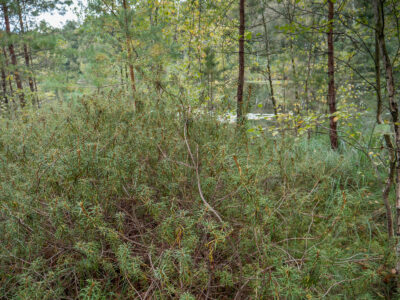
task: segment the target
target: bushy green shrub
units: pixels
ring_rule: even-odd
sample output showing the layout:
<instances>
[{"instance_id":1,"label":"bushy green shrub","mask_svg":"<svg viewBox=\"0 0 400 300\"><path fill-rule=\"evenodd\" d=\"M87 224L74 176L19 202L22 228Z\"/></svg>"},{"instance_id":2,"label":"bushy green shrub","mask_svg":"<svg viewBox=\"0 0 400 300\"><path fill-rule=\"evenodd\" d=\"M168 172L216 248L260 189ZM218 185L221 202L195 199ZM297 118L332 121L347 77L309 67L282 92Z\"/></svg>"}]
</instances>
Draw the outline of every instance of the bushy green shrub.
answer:
<instances>
[{"instance_id":1,"label":"bushy green shrub","mask_svg":"<svg viewBox=\"0 0 400 300\"><path fill-rule=\"evenodd\" d=\"M194 299L208 297L216 299L250 298L255 299L311 299L326 296L337 299L361 299L383 298L391 293L390 273L393 257L387 253L384 219L374 217L381 211L380 184L372 174L373 170L362 154L350 150L335 154L318 138L298 140L260 135L250 141L238 136L231 125L219 123L210 116L191 116L190 121L172 108L165 108L161 114L150 107L137 116L130 100L84 97L78 101L58 106L50 104L37 111L24 111L16 120L3 117L0 121L0 266L0 294L3 298L28 299L124 299L146 297L157 299ZM196 168L199 172L200 187L205 199L221 216L223 223L204 204L199 193ZM185 141L184 127L189 124ZM194 156L192 160L186 144Z\"/></svg>"}]
</instances>

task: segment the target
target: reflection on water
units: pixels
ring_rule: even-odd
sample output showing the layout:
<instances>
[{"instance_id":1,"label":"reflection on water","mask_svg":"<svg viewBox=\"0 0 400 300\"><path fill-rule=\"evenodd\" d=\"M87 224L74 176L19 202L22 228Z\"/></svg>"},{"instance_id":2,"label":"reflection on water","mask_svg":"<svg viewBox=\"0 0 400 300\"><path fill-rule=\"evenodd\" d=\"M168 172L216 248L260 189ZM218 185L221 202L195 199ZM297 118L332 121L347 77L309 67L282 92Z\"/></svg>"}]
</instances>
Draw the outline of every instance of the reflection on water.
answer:
<instances>
[{"instance_id":1,"label":"reflection on water","mask_svg":"<svg viewBox=\"0 0 400 300\"><path fill-rule=\"evenodd\" d=\"M262 113L250 113L246 114L246 119L249 120L273 120L274 116L274 114ZM218 117L218 120L221 122L235 123L237 118L236 114L230 113L225 113L227 114Z\"/></svg>"}]
</instances>

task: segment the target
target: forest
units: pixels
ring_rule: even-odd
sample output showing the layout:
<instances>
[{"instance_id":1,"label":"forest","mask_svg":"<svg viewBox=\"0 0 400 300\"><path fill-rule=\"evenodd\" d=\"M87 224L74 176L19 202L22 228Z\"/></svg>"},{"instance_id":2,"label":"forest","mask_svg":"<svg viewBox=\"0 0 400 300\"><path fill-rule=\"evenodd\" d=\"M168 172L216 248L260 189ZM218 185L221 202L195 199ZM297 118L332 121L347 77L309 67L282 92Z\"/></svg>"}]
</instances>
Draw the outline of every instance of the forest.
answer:
<instances>
[{"instance_id":1,"label":"forest","mask_svg":"<svg viewBox=\"0 0 400 300\"><path fill-rule=\"evenodd\" d=\"M400 299L400 0L0 0L0 299L181 299ZM51 25L50 19L65 19L61 26ZM64 18L69 11L76 19Z\"/></svg>"}]
</instances>

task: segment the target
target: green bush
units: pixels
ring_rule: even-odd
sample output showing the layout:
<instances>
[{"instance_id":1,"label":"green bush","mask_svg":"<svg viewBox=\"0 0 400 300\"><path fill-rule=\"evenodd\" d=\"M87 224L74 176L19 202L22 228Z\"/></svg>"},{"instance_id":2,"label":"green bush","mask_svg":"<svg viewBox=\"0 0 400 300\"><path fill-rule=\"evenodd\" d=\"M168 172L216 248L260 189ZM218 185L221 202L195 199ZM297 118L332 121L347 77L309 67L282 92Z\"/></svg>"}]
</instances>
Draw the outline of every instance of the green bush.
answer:
<instances>
[{"instance_id":1,"label":"green bush","mask_svg":"<svg viewBox=\"0 0 400 300\"><path fill-rule=\"evenodd\" d=\"M274 137L261 134L250 141L238 136L231 125L219 123L210 116L190 116L190 122L174 109L167 108L161 113L148 107L140 116L134 113L132 103L127 100L84 97L78 101L58 106L50 104L37 111L26 110L17 119L1 118L0 123L0 197L1 201L0 230L0 295L6 299L126 299L139 297L193 299L206 297L224 299L243 298L262 299L312 299L327 295L333 299L364 299L383 298L393 293L389 274L394 259L387 252L384 218L376 217L382 210L380 184L373 175L373 169L362 154L347 149L335 154L318 136L310 140ZM221 216L223 223L205 206L199 194L196 167L199 171L200 186L205 199ZM188 124L187 140L195 162L189 156L183 127Z\"/></svg>"}]
</instances>

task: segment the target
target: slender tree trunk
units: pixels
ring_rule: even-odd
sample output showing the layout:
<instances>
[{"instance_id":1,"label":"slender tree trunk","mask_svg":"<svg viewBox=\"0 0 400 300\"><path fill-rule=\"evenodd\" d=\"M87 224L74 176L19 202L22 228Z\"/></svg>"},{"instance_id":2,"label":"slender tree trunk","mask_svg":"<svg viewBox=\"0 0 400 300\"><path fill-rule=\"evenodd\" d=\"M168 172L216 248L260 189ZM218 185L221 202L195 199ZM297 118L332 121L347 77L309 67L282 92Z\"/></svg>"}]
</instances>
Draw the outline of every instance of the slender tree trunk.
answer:
<instances>
[{"instance_id":1,"label":"slender tree trunk","mask_svg":"<svg viewBox=\"0 0 400 300\"><path fill-rule=\"evenodd\" d=\"M203 78L202 73L201 54L202 36L201 28L202 10L202 5L201 1L198 1L198 6L199 4L198 11L199 11L198 18L198 43L197 47L198 51L198 59L200 78L200 82L202 83Z\"/></svg>"},{"instance_id":2,"label":"slender tree trunk","mask_svg":"<svg viewBox=\"0 0 400 300\"><path fill-rule=\"evenodd\" d=\"M11 72L7 71L8 81L10 90L10 96L13 97L13 90L11 77L10 75L9 77L10 73ZM5 47L2 48L3 52L5 61L5 66L6 70L8 69L8 65L9 66L7 53Z\"/></svg>"},{"instance_id":3,"label":"slender tree trunk","mask_svg":"<svg viewBox=\"0 0 400 300\"><path fill-rule=\"evenodd\" d=\"M395 180L396 202L396 228L395 233L398 238L400 235L400 137L399 116L398 105L395 96L395 88L392 64L387 51L384 32L384 19L383 0L374 0L374 8L376 20L376 28L381 57L384 65L386 77L386 85L389 103L389 108L392 119L395 135L395 143L394 147L395 151L395 170L394 174ZM399 261L400 248L397 244L397 253L398 259L396 268L398 273L400 268L400 259Z\"/></svg>"},{"instance_id":4,"label":"slender tree trunk","mask_svg":"<svg viewBox=\"0 0 400 300\"><path fill-rule=\"evenodd\" d=\"M37 105L40 109L40 99L38 94L38 90L36 78L37 77L33 76L34 89L36 94L35 93L37 104ZM29 57L30 61L30 65L32 68L33 71L33 61L31 53L31 50L30 52L28 48Z\"/></svg>"},{"instance_id":5,"label":"slender tree trunk","mask_svg":"<svg viewBox=\"0 0 400 300\"><path fill-rule=\"evenodd\" d=\"M28 47L26 43L23 43L23 48L24 54L25 64L29 73L28 80L31 93L34 94L35 90L33 81L32 77L30 73L30 63L29 56ZM24 35L25 31L24 30L24 25L22 15L21 7L19 1L18 2L18 13L20 28L21 35Z\"/></svg>"},{"instance_id":6,"label":"slender tree trunk","mask_svg":"<svg viewBox=\"0 0 400 300\"><path fill-rule=\"evenodd\" d=\"M151 66L152 71L155 76L155 86L157 94L157 106L160 103L162 94L162 82L163 66L160 61L157 61L156 63ZM157 26L158 18L158 6L156 3L155 16L153 21L153 14L151 9L150 8L151 14L151 20L150 25L152 29L155 29L155 26ZM174 36L175 42L176 40L176 33Z\"/></svg>"},{"instance_id":7,"label":"slender tree trunk","mask_svg":"<svg viewBox=\"0 0 400 300\"><path fill-rule=\"evenodd\" d=\"M130 9L129 4L128 6L127 0L123 0L124 18L125 26L126 44L128 56L128 65L130 78L131 82L132 94L133 100L134 98L135 108L140 111L140 105L137 99L136 98L136 88L135 79L134 68L132 63L133 55L132 56L133 49L132 51L131 37L129 31L128 13Z\"/></svg>"},{"instance_id":8,"label":"slender tree trunk","mask_svg":"<svg viewBox=\"0 0 400 300\"><path fill-rule=\"evenodd\" d=\"M295 64L293 46L293 42L291 38L289 42L289 43L291 59L292 68L293 80L294 84L293 84L295 91L295 96L296 104L300 104L298 103L299 99L298 84L296 68ZM299 108L298 109L299 111Z\"/></svg>"},{"instance_id":9,"label":"slender tree trunk","mask_svg":"<svg viewBox=\"0 0 400 300\"><path fill-rule=\"evenodd\" d=\"M8 45L8 46L11 58L11 63L13 64L14 68L14 75L17 87L19 91L20 104L22 108L25 104L22 82L17 68L17 59L14 51L14 47L13 43L9 40ZM7 36L10 38L11 33L8 12L8 8L7 6L4 2L2 5L3 13L6 29Z\"/></svg>"},{"instance_id":10,"label":"slender tree trunk","mask_svg":"<svg viewBox=\"0 0 400 300\"><path fill-rule=\"evenodd\" d=\"M308 55L307 68L307 75L305 81L304 88L305 108L307 112L308 113L310 109L309 88L309 84L311 73L311 68L312 52L313 47L311 43L310 42L310 47ZM307 130L307 136L309 140L311 137L312 130L313 129L309 128ZM313 21L313 26L314 24L314 19Z\"/></svg>"},{"instance_id":11,"label":"slender tree trunk","mask_svg":"<svg viewBox=\"0 0 400 300\"><path fill-rule=\"evenodd\" d=\"M391 205L389 199L389 194L393 184L396 166L396 161L395 150L391 138L389 134L384 134L384 138L387 149L389 153L390 164L389 169L389 174L386 181L383 191L383 200L386 210L387 226L388 236L390 240L394 234L393 227L393 219ZM378 20L378 25L375 31L375 69L376 89L377 103L376 120L378 124L383 124L382 115L382 100L381 85L380 56L379 35L379 31L381 31L381 24Z\"/></svg>"},{"instance_id":12,"label":"slender tree trunk","mask_svg":"<svg viewBox=\"0 0 400 300\"><path fill-rule=\"evenodd\" d=\"M269 40L268 31L264 14L263 10L262 17L263 25L264 29L265 45L266 50L267 68L267 73L270 91L271 100L273 105L273 108L275 116L279 115L278 114L276 99L275 99L273 86L271 70L270 65L270 60L269 51L270 53Z\"/></svg>"},{"instance_id":13,"label":"slender tree trunk","mask_svg":"<svg viewBox=\"0 0 400 300\"><path fill-rule=\"evenodd\" d=\"M4 103L8 104L7 89L6 74L3 66L2 65L1 70L2 85L3 97Z\"/></svg>"},{"instance_id":14,"label":"slender tree trunk","mask_svg":"<svg viewBox=\"0 0 400 300\"><path fill-rule=\"evenodd\" d=\"M295 98L294 110L298 116L301 114L301 107L299 99L298 85L298 81L295 63L295 60L293 48L293 41L291 38L289 42L290 46L290 50L292 69L293 82ZM299 128L300 128L301 124L295 122L294 127L296 137L297 136Z\"/></svg>"},{"instance_id":15,"label":"slender tree trunk","mask_svg":"<svg viewBox=\"0 0 400 300\"><path fill-rule=\"evenodd\" d=\"M125 78L126 86L126 92L129 92L129 83L128 85L129 78L127 65L125 62L124 67Z\"/></svg>"},{"instance_id":16,"label":"slender tree trunk","mask_svg":"<svg viewBox=\"0 0 400 300\"><path fill-rule=\"evenodd\" d=\"M304 89L305 105L307 111L310 109L309 85L311 74L312 67L313 49L313 44L311 40L308 53L307 70L307 75L305 81ZM312 19L312 25L314 28L315 24L315 19L313 14ZM310 130L308 130L309 138L310 136Z\"/></svg>"},{"instance_id":17,"label":"slender tree trunk","mask_svg":"<svg viewBox=\"0 0 400 300\"><path fill-rule=\"evenodd\" d=\"M37 88L36 79L34 75L32 59L32 56L28 46L26 43L23 43L23 47L24 53L25 64L29 73L28 77L28 81L31 93L32 93L32 99L34 105L35 103L38 107L40 106L39 99L37 92ZM22 14L22 10L19 0L18 2L18 14L20 26L21 34L24 35L25 31L25 29Z\"/></svg>"},{"instance_id":18,"label":"slender tree trunk","mask_svg":"<svg viewBox=\"0 0 400 300\"><path fill-rule=\"evenodd\" d=\"M375 34L375 67L376 85L377 105L376 120L378 124L382 124L382 102L381 85L381 81L380 76L381 78L380 63L380 53L378 37L378 33L376 31Z\"/></svg>"},{"instance_id":19,"label":"slender tree trunk","mask_svg":"<svg viewBox=\"0 0 400 300\"><path fill-rule=\"evenodd\" d=\"M28 49L29 60L31 68L33 69L33 60L32 55L30 49ZM37 87L36 80L35 76L33 76L34 90L37 93L38 91ZM36 93L37 99L39 99L38 96Z\"/></svg>"},{"instance_id":20,"label":"slender tree trunk","mask_svg":"<svg viewBox=\"0 0 400 300\"><path fill-rule=\"evenodd\" d=\"M244 121L243 108L243 100L244 78L245 61L244 54L244 45L245 23L245 0L239 0L239 12L240 16L239 37L239 73L238 77L237 96L237 122L238 126L243 125Z\"/></svg>"},{"instance_id":21,"label":"slender tree trunk","mask_svg":"<svg viewBox=\"0 0 400 300\"><path fill-rule=\"evenodd\" d=\"M121 89L124 89L124 80L123 71L123 67L121 64L120 69L120 75Z\"/></svg>"},{"instance_id":22,"label":"slender tree trunk","mask_svg":"<svg viewBox=\"0 0 400 300\"><path fill-rule=\"evenodd\" d=\"M310 42L310 47L308 55L307 68L307 74L304 87L304 91L305 103L306 110L309 110L309 84L311 72L311 68L312 50L312 45Z\"/></svg>"},{"instance_id":23,"label":"slender tree trunk","mask_svg":"<svg viewBox=\"0 0 400 300\"><path fill-rule=\"evenodd\" d=\"M333 0L328 0L328 10L329 8L328 19L329 23L328 28L329 28L327 36L328 38L328 76L329 80L328 87L328 101L330 116L330 136L331 148L335 151L338 147L337 120L335 116L336 110L336 96L334 76L334 56L333 33L334 4Z\"/></svg>"},{"instance_id":24,"label":"slender tree trunk","mask_svg":"<svg viewBox=\"0 0 400 300\"><path fill-rule=\"evenodd\" d=\"M391 205L389 199L389 194L393 184L395 172L396 170L396 159L394 153L394 149L390 139L390 138L389 134L385 135L386 144L389 149L388 150L390 154L390 159L389 174L386 181L382 194L383 196L383 200L385 207L386 211L387 225L387 230L389 239L393 238L394 233L393 226L393 221Z\"/></svg>"}]
</instances>

